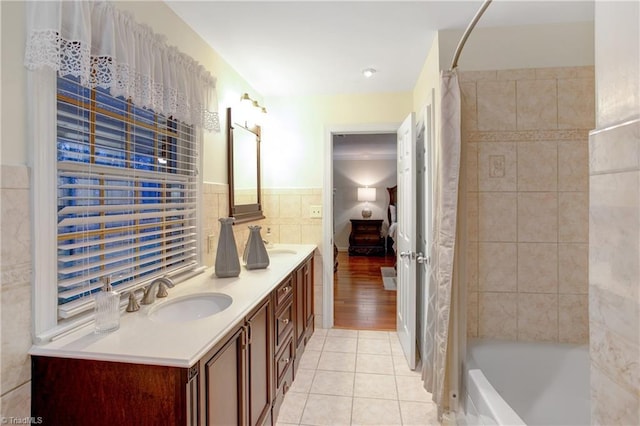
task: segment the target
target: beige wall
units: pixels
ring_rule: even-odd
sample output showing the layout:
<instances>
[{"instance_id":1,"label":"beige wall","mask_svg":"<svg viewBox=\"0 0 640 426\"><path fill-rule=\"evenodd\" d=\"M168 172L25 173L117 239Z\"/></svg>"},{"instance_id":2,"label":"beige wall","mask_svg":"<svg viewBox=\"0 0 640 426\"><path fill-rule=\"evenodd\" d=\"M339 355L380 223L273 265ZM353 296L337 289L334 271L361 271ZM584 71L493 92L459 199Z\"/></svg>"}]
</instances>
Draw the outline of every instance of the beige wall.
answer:
<instances>
[{"instance_id":1,"label":"beige wall","mask_svg":"<svg viewBox=\"0 0 640 426\"><path fill-rule=\"evenodd\" d=\"M21 2L2 2L2 94L2 224L2 357L2 415L21 417L29 415L30 397L30 364L27 352L31 344L31 296L30 209L28 169L29 160L26 137L26 104L20 101L26 98L26 72L23 66L25 7ZM148 24L158 32L166 34L169 42L199 61L217 77L222 129L220 133L205 133L203 145L204 165L204 220L201 244L204 262L210 267L214 263L219 226L216 218L228 215L226 164L225 107L234 105L244 91L261 100L258 94L208 46L177 18L164 4L155 2L121 2L118 7L133 13L139 22ZM264 229L263 236L275 242L302 243L320 243L322 234L321 220L308 218L309 204L321 204L321 182L314 188L301 188L297 185L295 190L268 189L263 192L266 220L258 222ZM316 266L316 312L322 313L322 267ZM248 235L248 228L245 224L234 227L240 256ZM330 102L324 108L337 110ZM9 167L5 164L18 164L22 167ZM320 314L317 319L318 326L323 322ZM342 98L338 97L337 105L343 105ZM298 150L306 149L304 145L298 145ZM271 228L270 236L266 234L266 228ZM322 164L308 159L311 164ZM323 175L319 168L315 173Z\"/></svg>"},{"instance_id":2,"label":"beige wall","mask_svg":"<svg viewBox=\"0 0 640 426\"><path fill-rule=\"evenodd\" d=\"M266 220L259 222L264 227L271 227L273 241L295 243L300 242L320 244L322 237L321 220L308 218L309 204L322 204L323 166L325 127L332 124L399 123L411 109L411 93L394 94L321 96L298 98L274 99L272 104L266 103L274 125L265 124L263 136L264 193ZM20 181L2 181L3 208L12 206L12 215L2 214L3 251L2 256L2 288L3 316L17 320L2 322L2 416L24 416L29 414L30 370L27 352L31 336L30 312L31 302L30 285L32 269L29 247L19 251L25 256L4 257L13 253L12 245L15 241L7 231L23 230L21 237L31 244L28 167L30 162L26 134L26 72L22 64L25 41L25 2L0 2L2 25L2 120L1 161L3 178L19 171ZM167 41L203 64L217 79L222 133L204 133L203 150L203 181L212 185L221 195L213 197L210 185L205 185L205 202L206 206L226 204L227 179L226 160L225 111L228 106L234 106L244 91L263 103L262 97L189 28L163 3L155 2L118 2L117 7L133 13L137 21L149 25L157 32L167 36ZM217 245L217 217L206 222L201 241L206 264L211 265L216 255L206 249ZM322 258L316 257L316 312L322 312ZM12 203L16 188L5 186L19 184L19 191L25 203ZM237 227L239 251L246 238L241 228ZM215 210L217 215L226 216L228 210L225 206ZM16 219L24 220L19 227L12 223ZM8 164L22 166L17 169L8 168ZM321 314L316 324L323 323Z\"/></svg>"},{"instance_id":3,"label":"beige wall","mask_svg":"<svg viewBox=\"0 0 640 426\"><path fill-rule=\"evenodd\" d=\"M590 136L589 296L590 300L591 408L591 424L603 425L607 424L632 425L640 424L640 286L640 73L640 4L636 2L595 2L596 31L596 129Z\"/></svg>"},{"instance_id":4,"label":"beige wall","mask_svg":"<svg viewBox=\"0 0 640 426\"><path fill-rule=\"evenodd\" d=\"M587 254L588 230L588 156L587 133L594 125L594 67L572 67L468 72L460 72L462 100L463 144L467 159L467 232L468 336L506 339L586 343L588 338Z\"/></svg>"},{"instance_id":5,"label":"beige wall","mask_svg":"<svg viewBox=\"0 0 640 426\"><path fill-rule=\"evenodd\" d=\"M264 160L263 183L266 188L290 188L307 187L318 188L324 185L326 132L332 126L351 126L356 127L382 123L399 125L410 112L412 107L412 96L409 91L399 93L361 94L326 96L270 97L265 100L270 112L268 121L263 128L262 160Z\"/></svg>"},{"instance_id":6,"label":"beige wall","mask_svg":"<svg viewBox=\"0 0 640 426\"><path fill-rule=\"evenodd\" d=\"M1 1L0 6L2 11L0 32L2 77L1 84L2 121L0 146L1 154L0 160L1 164L18 165L24 165L28 163L28 157L26 135L26 73L24 67L25 27L26 16L24 2Z\"/></svg>"},{"instance_id":7,"label":"beige wall","mask_svg":"<svg viewBox=\"0 0 640 426\"><path fill-rule=\"evenodd\" d=\"M433 95L433 100L437 99L435 115L437 124L439 117L440 81L440 36L441 32L438 32L434 38L433 42L413 90L413 111L417 113L421 113L422 109L426 104L431 103Z\"/></svg>"},{"instance_id":8,"label":"beige wall","mask_svg":"<svg viewBox=\"0 0 640 426\"><path fill-rule=\"evenodd\" d=\"M262 95L249 85L233 68L178 17L164 2L156 1L118 1L117 7L133 14L137 22L147 24L157 33L166 35L168 44L176 46L182 52L188 54L210 71L217 80L217 90L221 127L221 132L204 132L204 137L202 153L203 159L203 181L214 183L227 183L226 146L226 107L238 107L241 94L246 92L261 104L263 103Z\"/></svg>"}]
</instances>

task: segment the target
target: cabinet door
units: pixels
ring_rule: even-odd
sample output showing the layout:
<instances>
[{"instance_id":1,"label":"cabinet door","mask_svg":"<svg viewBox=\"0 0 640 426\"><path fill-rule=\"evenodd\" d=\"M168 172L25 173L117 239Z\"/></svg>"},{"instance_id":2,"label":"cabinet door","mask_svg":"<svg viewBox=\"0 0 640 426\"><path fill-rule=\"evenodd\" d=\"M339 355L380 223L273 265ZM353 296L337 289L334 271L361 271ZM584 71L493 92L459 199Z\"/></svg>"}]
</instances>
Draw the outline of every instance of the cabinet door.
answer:
<instances>
[{"instance_id":1,"label":"cabinet door","mask_svg":"<svg viewBox=\"0 0 640 426\"><path fill-rule=\"evenodd\" d=\"M205 378L204 383L205 388L203 397L204 401L203 406L205 425L238 425L245 424L244 388L245 378L245 347L246 335L243 327L238 329L218 351L204 365Z\"/></svg>"},{"instance_id":2,"label":"cabinet door","mask_svg":"<svg viewBox=\"0 0 640 426\"><path fill-rule=\"evenodd\" d=\"M305 309L305 326L306 334L309 335L313 332L314 326L314 291L313 268L313 257L306 262L304 267Z\"/></svg>"},{"instance_id":3,"label":"cabinet door","mask_svg":"<svg viewBox=\"0 0 640 426\"><path fill-rule=\"evenodd\" d=\"M248 346L248 393L249 425L254 426L263 424L270 411L272 396L272 390L273 330L273 312L271 298L268 299L247 318Z\"/></svg>"},{"instance_id":4,"label":"cabinet door","mask_svg":"<svg viewBox=\"0 0 640 426\"><path fill-rule=\"evenodd\" d=\"M294 274L294 295L295 327L295 342L297 348L303 342L306 322L305 311L305 287L304 266L297 269Z\"/></svg>"}]
</instances>

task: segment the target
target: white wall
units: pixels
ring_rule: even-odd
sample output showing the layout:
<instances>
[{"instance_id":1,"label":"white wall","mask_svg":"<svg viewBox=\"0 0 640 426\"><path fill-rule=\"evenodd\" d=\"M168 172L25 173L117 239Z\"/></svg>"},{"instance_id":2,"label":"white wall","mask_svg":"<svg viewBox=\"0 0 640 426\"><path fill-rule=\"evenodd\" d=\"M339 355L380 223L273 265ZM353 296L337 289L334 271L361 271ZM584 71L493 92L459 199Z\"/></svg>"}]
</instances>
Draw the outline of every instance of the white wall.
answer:
<instances>
[{"instance_id":1,"label":"white wall","mask_svg":"<svg viewBox=\"0 0 640 426\"><path fill-rule=\"evenodd\" d=\"M596 2L596 33L595 42L596 62L596 85L597 89L596 104L596 126L601 128L635 118L640 114L640 19L639 2Z\"/></svg>"},{"instance_id":2,"label":"white wall","mask_svg":"<svg viewBox=\"0 0 640 426\"><path fill-rule=\"evenodd\" d=\"M593 39L594 35L593 22L570 23L488 28L476 27L471 34L466 43L458 62L458 68L465 70L486 70L577 66L594 65ZM457 45L463 33L463 30L445 30L439 32L441 69L449 69Z\"/></svg>"},{"instance_id":3,"label":"white wall","mask_svg":"<svg viewBox=\"0 0 640 426\"><path fill-rule=\"evenodd\" d=\"M376 201L368 203L372 211L372 219L383 219L388 225L387 212L387 207L389 203L389 196L386 188L395 186L397 182L397 159L375 160L343 160L333 159L333 170L335 194L334 199L334 226L335 232L334 241L339 250L346 250L349 245L349 235L351 230L350 219L362 219L361 213L364 203L357 201L357 188L365 185L376 188Z\"/></svg>"}]
</instances>

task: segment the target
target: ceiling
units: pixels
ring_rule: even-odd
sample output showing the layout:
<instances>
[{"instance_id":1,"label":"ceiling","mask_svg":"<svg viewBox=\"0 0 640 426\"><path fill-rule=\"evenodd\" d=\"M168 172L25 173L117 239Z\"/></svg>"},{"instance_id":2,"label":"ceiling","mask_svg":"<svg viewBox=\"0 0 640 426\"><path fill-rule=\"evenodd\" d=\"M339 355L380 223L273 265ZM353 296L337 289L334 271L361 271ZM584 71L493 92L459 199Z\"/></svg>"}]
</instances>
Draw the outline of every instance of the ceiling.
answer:
<instances>
[{"instance_id":1,"label":"ceiling","mask_svg":"<svg viewBox=\"0 0 640 426\"><path fill-rule=\"evenodd\" d=\"M459 1L283 1L202 1L168 0L167 4L242 76L256 90L264 96L284 96L288 95L389 92L413 90L437 30L466 28L481 5L481 0ZM593 1L494 0L477 25L490 27L562 22L593 21ZM370 67L378 70L369 80L363 77L362 70Z\"/></svg>"},{"instance_id":2,"label":"ceiling","mask_svg":"<svg viewBox=\"0 0 640 426\"><path fill-rule=\"evenodd\" d=\"M244 78L256 90L264 96L387 92L410 91L415 85L437 30L465 29L482 4L483 0L363 1L204 1L166 0L167 4ZM593 1L494 0L478 23L478 27L489 27L568 22L593 21ZM365 159L372 160L396 158L396 134L349 134L334 136L334 159ZM374 68L378 71L370 78L363 78L362 71L367 68Z\"/></svg>"}]
</instances>

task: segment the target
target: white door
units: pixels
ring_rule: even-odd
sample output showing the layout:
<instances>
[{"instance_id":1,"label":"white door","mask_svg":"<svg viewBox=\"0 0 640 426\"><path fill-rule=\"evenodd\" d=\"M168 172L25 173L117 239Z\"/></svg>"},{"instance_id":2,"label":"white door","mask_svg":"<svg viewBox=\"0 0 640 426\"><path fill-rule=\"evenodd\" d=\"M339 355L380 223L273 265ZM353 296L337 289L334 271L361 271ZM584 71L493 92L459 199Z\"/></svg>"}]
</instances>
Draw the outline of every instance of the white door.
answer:
<instances>
[{"instance_id":1,"label":"white door","mask_svg":"<svg viewBox=\"0 0 640 426\"><path fill-rule=\"evenodd\" d=\"M415 116L412 112L402 124L397 133L398 188L397 229L397 331L401 345L410 368L414 369L416 365L416 264L415 260L416 240L416 198L415 194L416 178L415 163L416 149L415 126Z\"/></svg>"}]
</instances>

